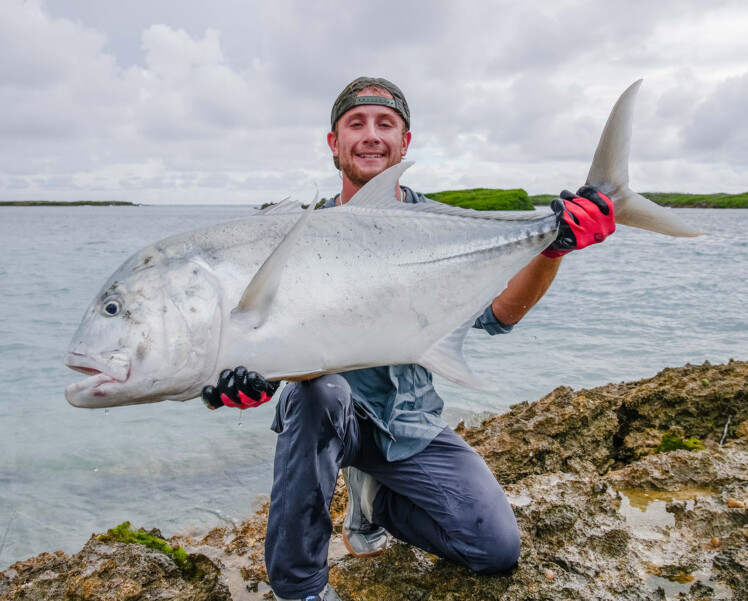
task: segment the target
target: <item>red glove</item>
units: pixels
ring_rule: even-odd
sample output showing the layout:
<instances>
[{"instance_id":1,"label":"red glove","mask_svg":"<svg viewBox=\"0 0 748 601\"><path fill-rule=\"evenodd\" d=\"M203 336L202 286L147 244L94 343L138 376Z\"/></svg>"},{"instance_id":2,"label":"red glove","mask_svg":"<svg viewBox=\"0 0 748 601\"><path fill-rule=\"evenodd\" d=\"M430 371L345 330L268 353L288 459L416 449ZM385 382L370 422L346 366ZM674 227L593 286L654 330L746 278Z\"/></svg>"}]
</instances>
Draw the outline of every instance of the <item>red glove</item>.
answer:
<instances>
[{"instance_id":1,"label":"red glove","mask_svg":"<svg viewBox=\"0 0 748 601\"><path fill-rule=\"evenodd\" d=\"M249 372L241 365L234 370L225 370L221 372L217 385L204 387L202 391L202 399L206 406L212 410L225 406L235 408L246 409L256 407L269 401L277 389L280 383L276 381L269 381L255 372Z\"/></svg>"},{"instance_id":2,"label":"red glove","mask_svg":"<svg viewBox=\"0 0 748 601\"><path fill-rule=\"evenodd\" d=\"M556 215L558 226L558 237L541 253L547 257L554 258L562 256L573 250L580 249L601 242L615 231L614 208L612 201L605 195L598 191L594 187L586 185L579 189L576 196L565 190L561 192L560 197L552 201L550 206Z\"/></svg>"}]
</instances>

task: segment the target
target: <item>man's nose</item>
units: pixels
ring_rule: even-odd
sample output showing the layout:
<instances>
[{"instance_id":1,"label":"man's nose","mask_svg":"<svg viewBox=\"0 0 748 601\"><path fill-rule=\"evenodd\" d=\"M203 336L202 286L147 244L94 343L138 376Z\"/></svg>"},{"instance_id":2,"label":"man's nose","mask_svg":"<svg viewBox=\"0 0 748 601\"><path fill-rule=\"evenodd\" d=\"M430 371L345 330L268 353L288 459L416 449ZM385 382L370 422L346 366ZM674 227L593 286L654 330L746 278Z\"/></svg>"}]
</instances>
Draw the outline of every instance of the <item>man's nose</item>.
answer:
<instances>
[{"instance_id":1,"label":"man's nose","mask_svg":"<svg viewBox=\"0 0 748 601\"><path fill-rule=\"evenodd\" d=\"M380 141L379 131L374 123L367 123L364 128L364 140L372 143Z\"/></svg>"}]
</instances>

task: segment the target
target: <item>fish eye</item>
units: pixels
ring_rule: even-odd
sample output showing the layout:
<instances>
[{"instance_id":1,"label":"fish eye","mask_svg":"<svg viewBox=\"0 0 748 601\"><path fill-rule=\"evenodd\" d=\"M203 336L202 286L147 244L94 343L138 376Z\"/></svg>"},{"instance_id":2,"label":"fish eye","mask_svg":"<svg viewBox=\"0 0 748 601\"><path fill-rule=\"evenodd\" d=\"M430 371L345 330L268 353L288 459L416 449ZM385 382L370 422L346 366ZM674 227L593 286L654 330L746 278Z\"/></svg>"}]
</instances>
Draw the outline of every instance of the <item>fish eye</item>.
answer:
<instances>
[{"instance_id":1,"label":"fish eye","mask_svg":"<svg viewBox=\"0 0 748 601\"><path fill-rule=\"evenodd\" d=\"M121 310L122 306L121 300L114 298L108 298L102 303L101 310L102 315L106 317L113 317L119 314Z\"/></svg>"}]
</instances>

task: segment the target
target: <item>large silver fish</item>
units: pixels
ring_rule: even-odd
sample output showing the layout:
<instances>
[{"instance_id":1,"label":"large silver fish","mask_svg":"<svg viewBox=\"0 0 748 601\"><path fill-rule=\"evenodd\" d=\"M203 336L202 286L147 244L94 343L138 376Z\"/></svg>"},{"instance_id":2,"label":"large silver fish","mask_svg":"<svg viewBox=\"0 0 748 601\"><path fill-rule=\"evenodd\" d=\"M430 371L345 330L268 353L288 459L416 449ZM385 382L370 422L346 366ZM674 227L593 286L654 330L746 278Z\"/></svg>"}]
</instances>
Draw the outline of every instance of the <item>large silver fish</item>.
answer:
<instances>
[{"instance_id":1,"label":"large silver fish","mask_svg":"<svg viewBox=\"0 0 748 601\"><path fill-rule=\"evenodd\" d=\"M215 381L220 370L243 364L271 379L296 379L311 375L379 365L417 363L457 383L482 389L486 385L466 364L462 352L463 338L479 313L504 289L508 281L557 236L554 215L525 219L507 218L505 213L464 210L435 203L409 205L395 201L395 184L410 163L401 163L376 176L343 207L321 211L303 210L295 203L284 203L263 214L174 236L140 250L117 269L91 303L70 345L64 362L89 377L66 388L66 399L76 407L94 408L195 398L204 385ZM616 104L602 134L587 181L611 197L616 207L616 222L676 236L693 236L699 233L666 210L632 192L628 186L628 160L634 100L641 80L627 89Z\"/></svg>"}]
</instances>

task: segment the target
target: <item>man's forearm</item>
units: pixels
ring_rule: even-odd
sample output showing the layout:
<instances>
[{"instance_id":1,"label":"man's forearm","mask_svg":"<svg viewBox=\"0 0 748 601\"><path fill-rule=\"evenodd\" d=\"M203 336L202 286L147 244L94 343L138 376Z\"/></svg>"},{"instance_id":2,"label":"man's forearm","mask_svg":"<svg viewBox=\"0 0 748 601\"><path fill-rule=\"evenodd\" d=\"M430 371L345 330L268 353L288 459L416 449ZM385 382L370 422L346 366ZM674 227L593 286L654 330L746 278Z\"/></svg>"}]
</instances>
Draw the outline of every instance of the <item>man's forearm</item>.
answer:
<instances>
[{"instance_id":1,"label":"man's forearm","mask_svg":"<svg viewBox=\"0 0 748 601\"><path fill-rule=\"evenodd\" d=\"M540 254L509 281L506 289L492 301L492 309L496 317L500 322L508 325L517 323L542 297L548 289L556 276L561 262L561 258L549 258Z\"/></svg>"}]
</instances>

